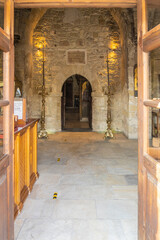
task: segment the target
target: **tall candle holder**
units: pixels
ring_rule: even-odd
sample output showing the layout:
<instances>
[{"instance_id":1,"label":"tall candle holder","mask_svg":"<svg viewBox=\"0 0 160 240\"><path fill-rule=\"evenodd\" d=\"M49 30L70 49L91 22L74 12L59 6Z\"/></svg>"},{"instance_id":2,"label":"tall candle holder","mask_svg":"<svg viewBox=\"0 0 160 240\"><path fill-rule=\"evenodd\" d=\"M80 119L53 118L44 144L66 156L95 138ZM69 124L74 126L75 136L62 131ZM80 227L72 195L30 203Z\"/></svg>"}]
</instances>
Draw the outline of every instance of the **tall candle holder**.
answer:
<instances>
[{"instance_id":1,"label":"tall candle holder","mask_svg":"<svg viewBox=\"0 0 160 240\"><path fill-rule=\"evenodd\" d=\"M43 65L42 72L43 72L42 77L43 75L42 84L42 100L41 111L41 115L40 124L41 124L40 128L40 132L38 134L38 138L42 139L43 138L48 138L48 134L45 128L45 109L46 95L45 80L45 56L44 45L43 43L42 53L43 57L42 61Z\"/></svg>"},{"instance_id":2,"label":"tall candle holder","mask_svg":"<svg viewBox=\"0 0 160 240\"><path fill-rule=\"evenodd\" d=\"M107 50L107 58L105 62L106 66L106 67L103 72L98 73L105 78L107 77L107 81L105 81L105 85L103 89L105 95L107 95L107 118L106 122L107 124L107 128L104 135L104 138L113 138L112 124L111 111L111 97L113 94L111 92L110 74L109 71L109 55Z\"/></svg>"},{"instance_id":3,"label":"tall candle holder","mask_svg":"<svg viewBox=\"0 0 160 240\"><path fill-rule=\"evenodd\" d=\"M107 124L107 128L105 132L105 138L113 138L113 132L111 126L112 122L111 113L111 94L112 96L111 91L110 81L109 68L109 64L108 51L107 54L107 58L106 62L107 66L107 72L108 78L107 76L108 81L107 98L108 96L107 101L107 122L106 120Z\"/></svg>"}]
</instances>

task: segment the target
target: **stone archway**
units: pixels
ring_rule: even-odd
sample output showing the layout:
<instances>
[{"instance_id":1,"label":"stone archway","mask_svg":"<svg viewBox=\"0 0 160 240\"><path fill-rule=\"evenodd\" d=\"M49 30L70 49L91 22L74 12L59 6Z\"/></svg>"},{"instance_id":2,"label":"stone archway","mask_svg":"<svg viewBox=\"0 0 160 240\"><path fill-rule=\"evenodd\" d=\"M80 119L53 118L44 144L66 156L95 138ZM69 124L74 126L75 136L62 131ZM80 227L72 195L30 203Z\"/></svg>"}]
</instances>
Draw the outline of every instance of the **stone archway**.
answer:
<instances>
[{"instance_id":1,"label":"stone archway","mask_svg":"<svg viewBox=\"0 0 160 240\"><path fill-rule=\"evenodd\" d=\"M117 14L107 10L108 14L102 9L94 10L78 9L74 10L60 9L45 9L44 12L39 11L41 16L36 24L33 28L31 32L33 44L32 48L33 64L32 74L26 79L31 79L31 81L26 81L26 95L28 96L29 114L30 117L39 117L41 104L41 62L38 58L36 45L41 37L42 35L47 41L47 46L45 52L46 56L45 71L45 76L47 88L46 105L46 128L49 133L61 131L61 98L62 94L61 90L64 82L68 77L74 74L79 74L86 77L90 82L92 86L92 97L93 109L92 114L93 118L93 122L92 126L94 131L106 131L107 96L104 93L105 77L103 80L99 75L99 73L104 70L107 47L107 35L111 42L117 41L119 47L113 50L117 57L121 61L116 61L113 68L116 69L117 73L114 77L117 82L116 89L112 102L113 108L113 127L115 131L123 131L124 122L129 123L123 120L122 111L127 118L128 116L128 89L124 95L122 92L122 80L125 82L127 74L123 77L121 63L123 62L121 56L122 49L124 49L121 40L122 36L122 28L117 24L118 19L113 16ZM73 52L82 51L86 57L82 63L81 59L77 62L68 62L68 53ZM89 21L84 25L80 25L80 21ZM68 31L59 31L63 27ZM126 112L123 111L123 106L126 106ZM83 19L83 15L90 16ZM91 26L86 29L84 26ZM79 38L79 33L81 33L81 38ZM34 101L34 106L30 103ZM124 99L125 105L122 104ZM95 29L95 23L97 27Z\"/></svg>"},{"instance_id":2,"label":"stone archway","mask_svg":"<svg viewBox=\"0 0 160 240\"><path fill-rule=\"evenodd\" d=\"M92 95L91 97L92 88L90 82L84 77L78 74L77 74L70 76L64 83L62 89L61 113L62 128L63 130L78 131L86 131L91 130L92 126Z\"/></svg>"}]
</instances>

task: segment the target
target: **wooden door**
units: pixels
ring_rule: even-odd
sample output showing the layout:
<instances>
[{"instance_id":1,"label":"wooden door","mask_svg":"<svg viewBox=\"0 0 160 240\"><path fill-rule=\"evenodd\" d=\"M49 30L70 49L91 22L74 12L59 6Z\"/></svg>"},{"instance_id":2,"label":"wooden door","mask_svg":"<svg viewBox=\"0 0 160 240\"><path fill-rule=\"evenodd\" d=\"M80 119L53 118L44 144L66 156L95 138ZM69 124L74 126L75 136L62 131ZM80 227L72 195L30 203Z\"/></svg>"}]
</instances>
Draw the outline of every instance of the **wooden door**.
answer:
<instances>
[{"instance_id":1,"label":"wooden door","mask_svg":"<svg viewBox=\"0 0 160 240\"><path fill-rule=\"evenodd\" d=\"M160 144L156 149L153 145L153 141L149 140L151 138L149 130L150 125L152 121L150 116L154 108L159 109L160 107L160 100L149 99L149 52L159 47L160 47L160 24L156 27L149 31L148 32L147 5L148 0L137 0L137 12L138 28L137 26L138 34L138 118L139 126L138 155L139 159L138 174L138 193L139 197L138 206L138 222L139 227L138 240L160 240L160 187L159 189L160 182ZM157 1L157 6L160 5L160 1Z\"/></svg>"},{"instance_id":2,"label":"wooden door","mask_svg":"<svg viewBox=\"0 0 160 240\"><path fill-rule=\"evenodd\" d=\"M89 126L92 130L92 97L90 94L89 105Z\"/></svg>"},{"instance_id":3,"label":"wooden door","mask_svg":"<svg viewBox=\"0 0 160 240\"><path fill-rule=\"evenodd\" d=\"M66 116L65 115L66 101L66 83L64 83L62 90L61 105L61 125L62 131L65 127L65 122Z\"/></svg>"},{"instance_id":4,"label":"wooden door","mask_svg":"<svg viewBox=\"0 0 160 240\"><path fill-rule=\"evenodd\" d=\"M81 90L80 92L82 96L80 97L81 101L81 110L82 108L81 113L82 113L81 118L84 119L88 119L90 129L91 127L92 129L92 103L91 90L92 92L91 86L88 80L84 80L86 81L83 81L81 85L80 84Z\"/></svg>"},{"instance_id":5,"label":"wooden door","mask_svg":"<svg viewBox=\"0 0 160 240\"><path fill-rule=\"evenodd\" d=\"M10 0L4 0L4 29L0 28L0 50L3 51L3 98L0 102L0 108L3 108L3 155L0 160L0 240L10 240L14 239L14 200L13 195L14 197L13 188L13 129L14 117L13 112L14 90L14 47L13 43L14 33L13 25L14 19L14 1Z\"/></svg>"},{"instance_id":6,"label":"wooden door","mask_svg":"<svg viewBox=\"0 0 160 240\"><path fill-rule=\"evenodd\" d=\"M66 85L65 89L66 87L66 107L73 107L73 80L67 80L65 84Z\"/></svg>"}]
</instances>

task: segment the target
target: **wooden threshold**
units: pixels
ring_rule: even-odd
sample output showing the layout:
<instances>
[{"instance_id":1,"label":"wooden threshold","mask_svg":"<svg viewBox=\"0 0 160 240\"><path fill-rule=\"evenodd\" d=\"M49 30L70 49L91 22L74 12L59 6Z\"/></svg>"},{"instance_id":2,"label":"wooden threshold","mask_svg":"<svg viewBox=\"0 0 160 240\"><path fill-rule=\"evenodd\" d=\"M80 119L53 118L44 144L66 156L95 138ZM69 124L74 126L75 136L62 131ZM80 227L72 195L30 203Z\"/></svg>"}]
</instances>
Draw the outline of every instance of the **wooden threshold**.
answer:
<instances>
[{"instance_id":1,"label":"wooden threshold","mask_svg":"<svg viewBox=\"0 0 160 240\"><path fill-rule=\"evenodd\" d=\"M10 48L10 42L9 37L1 27L0 29L0 49L5 52L8 52Z\"/></svg>"},{"instance_id":2,"label":"wooden threshold","mask_svg":"<svg viewBox=\"0 0 160 240\"><path fill-rule=\"evenodd\" d=\"M160 109L160 100L145 100L144 103L145 106L155 108Z\"/></svg>"},{"instance_id":3,"label":"wooden threshold","mask_svg":"<svg viewBox=\"0 0 160 240\"><path fill-rule=\"evenodd\" d=\"M160 47L160 24L158 25L154 28L146 33L143 37L143 51L145 52L149 52L159 47Z\"/></svg>"}]
</instances>

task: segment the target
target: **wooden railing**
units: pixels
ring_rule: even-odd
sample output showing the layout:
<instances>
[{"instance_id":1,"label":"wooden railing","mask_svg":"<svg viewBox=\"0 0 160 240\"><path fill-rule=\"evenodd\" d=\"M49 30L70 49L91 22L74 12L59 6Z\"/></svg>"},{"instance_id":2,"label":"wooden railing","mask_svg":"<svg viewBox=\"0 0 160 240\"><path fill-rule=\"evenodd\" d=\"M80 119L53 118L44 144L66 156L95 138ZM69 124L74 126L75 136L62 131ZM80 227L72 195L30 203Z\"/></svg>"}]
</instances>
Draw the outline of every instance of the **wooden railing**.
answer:
<instances>
[{"instance_id":1,"label":"wooden railing","mask_svg":"<svg viewBox=\"0 0 160 240\"><path fill-rule=\"evenodd\" d=\"M17 216L18 212L20 212L23 206L25 200L32 189L35 182L38 177L37 166L37 126L38 120L33 120L31 121L30 121L22 127L17 127L19 128L15 131L14 138L14 150L15 148L14 155L14 204L15 202L14 213L15 217Z\"/></svg>"}]
</instances>

